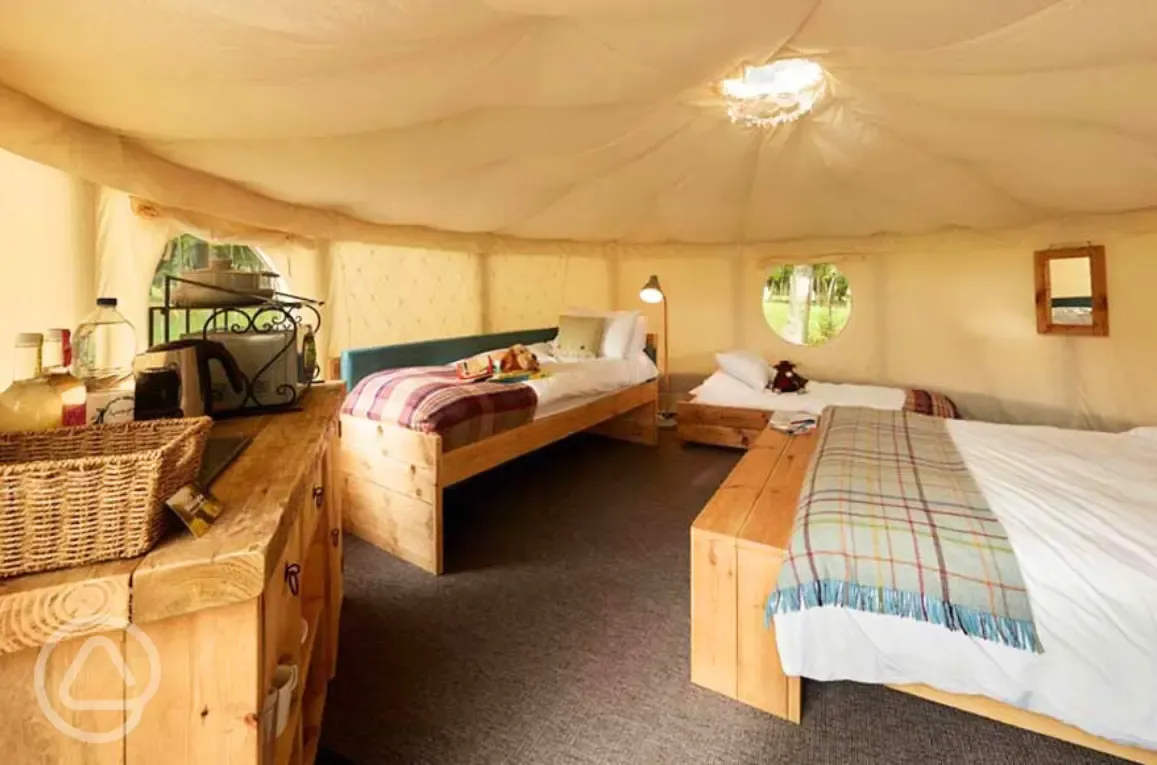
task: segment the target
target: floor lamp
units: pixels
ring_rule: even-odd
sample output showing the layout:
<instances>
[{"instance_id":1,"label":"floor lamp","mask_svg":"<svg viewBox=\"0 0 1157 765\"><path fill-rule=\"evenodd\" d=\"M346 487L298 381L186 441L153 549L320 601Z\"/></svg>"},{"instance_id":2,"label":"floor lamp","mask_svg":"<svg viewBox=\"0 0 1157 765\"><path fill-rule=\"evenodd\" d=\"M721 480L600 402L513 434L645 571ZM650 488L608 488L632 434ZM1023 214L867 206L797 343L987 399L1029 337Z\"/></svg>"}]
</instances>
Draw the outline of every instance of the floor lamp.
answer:
<instances>
[{"instance_id":1,"label":"floor lamp","mask_svg":"<svg viewBox=\"0 0 1157 765\"><path fill-rule=\"evenodd\" d=\"M662 303L662 328L663 358L662 369L668 404L670 404L671 396L669 365L668 316L668 305L666 297L660 285L657 275L652 275L640 291L640 298L644 303L655 304ZM673 413L662 407L659 416L659 425L665 427L673 427L675 423Z\"/></svg>"}]
</instances>

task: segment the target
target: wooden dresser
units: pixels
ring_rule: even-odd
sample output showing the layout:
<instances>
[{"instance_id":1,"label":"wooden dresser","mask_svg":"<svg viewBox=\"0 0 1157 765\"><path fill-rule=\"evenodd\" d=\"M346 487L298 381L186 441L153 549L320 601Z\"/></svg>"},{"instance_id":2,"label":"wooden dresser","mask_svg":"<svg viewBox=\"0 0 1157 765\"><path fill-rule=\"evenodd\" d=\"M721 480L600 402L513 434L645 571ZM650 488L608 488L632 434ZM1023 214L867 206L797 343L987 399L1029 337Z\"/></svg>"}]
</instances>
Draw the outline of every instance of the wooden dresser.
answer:
<instances>
[{"instance_id":1,"label":"wooden dresser","mask_svg":"<svg viewBox=\"0 0 1157 765\"><path fill-rule=\"evenodd\" d=\"M340 496L335 484L342 385L323 385L306 394L303 411L239 419L215 425L214 433L252 436L252 442L214 484L212 491L228 508L206 535L197 539L182 529L141 558L0 581L0 721L0 751L4 762L103 765L280 765L315 761L327 686L335 668L342 589L342 542ZM283 734L273 737L261 712L279 664L298 673Z\"/></svg>"}]
</instances>

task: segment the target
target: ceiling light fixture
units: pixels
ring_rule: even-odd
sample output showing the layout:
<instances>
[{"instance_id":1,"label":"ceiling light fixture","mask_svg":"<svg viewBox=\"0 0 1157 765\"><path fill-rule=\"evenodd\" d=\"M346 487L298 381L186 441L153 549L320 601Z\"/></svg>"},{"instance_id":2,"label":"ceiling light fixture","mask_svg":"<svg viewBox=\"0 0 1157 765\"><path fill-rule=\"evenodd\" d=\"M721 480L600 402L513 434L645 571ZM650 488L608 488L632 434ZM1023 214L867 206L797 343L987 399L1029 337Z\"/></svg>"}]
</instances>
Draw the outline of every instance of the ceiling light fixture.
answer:
<instances>
[{"instance_id":1,"label":"ceiling light fixture","mask_svg":"<svg viewBox=\"0 0 1157 765\"><path fill-rule=\"evenodd\" d=\"M750 66L745 68L741 77L722 81L720 89L728 104L728 114L732 122L759 127L775 126L795 120L812 110L826 92L827 84L824 71L818 63L807 59L784 59L760 66Z\"/></svg>"}]
</instances>

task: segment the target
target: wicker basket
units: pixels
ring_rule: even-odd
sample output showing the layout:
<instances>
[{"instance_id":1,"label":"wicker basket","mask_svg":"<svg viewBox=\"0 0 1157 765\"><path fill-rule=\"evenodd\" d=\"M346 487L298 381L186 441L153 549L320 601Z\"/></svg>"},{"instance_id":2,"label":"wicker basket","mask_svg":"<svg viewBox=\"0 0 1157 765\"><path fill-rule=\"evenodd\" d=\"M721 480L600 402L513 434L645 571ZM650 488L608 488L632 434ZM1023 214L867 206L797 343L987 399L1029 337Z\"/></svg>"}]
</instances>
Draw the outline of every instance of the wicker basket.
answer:
<instances>
[{"instance_id":1,"label":"wicker basket","mask_svg":"<svg viewBox=\"0 0 1157 765\"><path fill-rule=\"evenodd\" d=\"M180 487L197 477L212 421L207 417L56 429L51 431L0 434L0 578L138 556L148 551L164 535L170 519L164 503Z\"/></svg>"}]
</instances>

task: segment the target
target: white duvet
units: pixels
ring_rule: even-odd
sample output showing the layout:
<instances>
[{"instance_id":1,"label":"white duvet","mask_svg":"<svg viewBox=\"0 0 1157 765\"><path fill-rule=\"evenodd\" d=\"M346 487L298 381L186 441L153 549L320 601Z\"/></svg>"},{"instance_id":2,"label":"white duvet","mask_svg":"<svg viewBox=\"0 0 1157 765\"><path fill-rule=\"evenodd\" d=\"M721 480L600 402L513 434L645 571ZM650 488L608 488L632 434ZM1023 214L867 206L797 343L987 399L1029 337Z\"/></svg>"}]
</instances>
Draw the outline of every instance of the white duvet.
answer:
<instances>
[{"instance_id":1,"label":"white duvet","mask_svg":"<svg viewBox=\"0 0 1157 765\"><path fill-rule=\"evenodd\" d=\"M770 390L757 390L721 370L717 371L691 392L696 403L719 406L755 409L769 411L782 410L820 414L826 406L859 406L890 410L901 410L905 405L906 393L903 389L877 386L828 383L809 381L805 393L778 394Z\"/></svg>"},{"instance_id":2,"label":"white duvet","mask_svg":"<svg viewBox=\"0 0 1157 765\"><path fill-rule=\"evenodd\" d=\"M949 431L990 506L1005 527L1025 580L1044 653L1039 655L972 638L923 622L829 607L775 616L778 647L786 673L822 680L846 679L879 684L923 683L953 693L982 694L1028 710L1049 715L1094 734L1133 745L1157 749L1157 428L1114 434L948 420Z\"/></svg>"},{"instance_id":3,"label":"white duvet","mask_svg":"<svg viewBox=\"0 0 1157 765\"><path fill-rule=\"evenodd\" d=\"M656 366L646 354L641 352L622 359L603 358L580 360L562 359L551 354L549 345L544 343L529 346L538 358L543 370L550 374L546 377L526 382L535 390L538 397L536 419L563 411L571 406L629 387L640 384L656 377L658 373Z\"/></svg>"}]
</instances>

